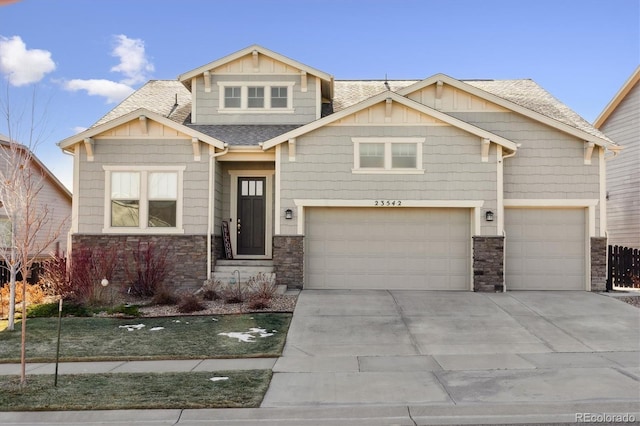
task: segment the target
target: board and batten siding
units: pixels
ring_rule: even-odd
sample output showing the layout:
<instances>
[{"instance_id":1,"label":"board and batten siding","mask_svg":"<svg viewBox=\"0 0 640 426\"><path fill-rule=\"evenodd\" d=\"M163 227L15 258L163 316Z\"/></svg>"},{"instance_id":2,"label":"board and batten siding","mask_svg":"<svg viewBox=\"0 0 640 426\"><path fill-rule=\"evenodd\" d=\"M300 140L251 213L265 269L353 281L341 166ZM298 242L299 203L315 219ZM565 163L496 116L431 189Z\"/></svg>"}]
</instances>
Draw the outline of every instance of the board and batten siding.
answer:
<instances>
[{"instance_id":1,"label":"board and batten siding","mask_svg":"<svg viewBox=\"0 0 640 426\"><path fill-rule=\"evenodd\" d=\"M280 211L282 235L295 235L298 217L287 221L281 216L286 209L296 210L294 199L349 200L369 200L373 204L374 200L484 200L483 209L495 209L497 196L496 181L496 162L495 147L492 146L488 163L481 162L480 138L454 127L440 126L328 126L297 138L295 163L289 160L287 143L282 145L281 154ZM354 161L354 150L353 137L424 137L423 148L423 160L424 174L353 173ZM495 235L496 230L495 222L482 222L482 234Z\"/></svg>"},{"instance_id":2,"label":"board and batten siding","mask_svg":"<svg viewBox=\"0 0 640 426\"><path fill-rule=\"evenodd\" d=\"M283 124L305 124L317 119L316 78L309 75L307 82L307 92L301 92L301 76L297 73L293 75L254 75L250 74L234 75L211 75L211 89L209 93L205 91L203 76L198 77L195 89L196 103L195 122L200 125L207 124L234 125ZM292 86L293 101L292 99L294 112L273 112L263 113L257 112L229 113L220 113L220 87L217 83L252 82L280 82L284 84L292 81L296 83Z\"/></svg>"},{"instance_id":3,"label":"board and batten siding","mask_svg":"<svg viewBox=\"0 0 640 426\"><path fill-rule=\"evenodd\" d=\"M618 144L624 147L618 156L607 162L607 190L608 196L607 207L608 239L610 244L640 248L640 82L635 85L600 128L608 137Z\"/></svg>"},{"instance_id":4,"label":"board and batten siding","mask_svg":"<svg viewBox=\"0 0 640 426\"><path fill-rule=\"evenodd\" d=\"M131 166L131 170L135 171L137 166L185 166L183 177L183 228L185 234L206 234L207 230L208 192L208 158L204 154L199 161L194 161L191 139L118 139L96 138L94 149L94 162L87 161L85 147L80 144L80 174L82 178L79 183L79 204L78 233L85 234L101 234L104 226L105 172L102 166ZM207 152L205 145L200 150Z\"/></svg>"}]
</instances>

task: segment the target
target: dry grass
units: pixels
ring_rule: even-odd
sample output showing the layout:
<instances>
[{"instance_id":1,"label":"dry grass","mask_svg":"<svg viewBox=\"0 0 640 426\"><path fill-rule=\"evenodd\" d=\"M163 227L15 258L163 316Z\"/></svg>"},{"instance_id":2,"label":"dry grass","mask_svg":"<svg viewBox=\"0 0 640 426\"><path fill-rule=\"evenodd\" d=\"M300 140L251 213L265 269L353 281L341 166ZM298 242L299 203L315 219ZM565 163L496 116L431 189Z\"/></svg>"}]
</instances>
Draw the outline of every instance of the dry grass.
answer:
<instances>
[{"instance_id":1,"label":"dry grass","mask_svg":"<svg viewBox=\"0 0 640 426\"><path fill-rule=\"evenodd\" d=\"M242 408L259 406L268 387L271 376L271 370L249 370L243 371L192 372L188 373L90 374L59 376L57 388L53 386L54 379L52 375L29 375L27 387L20 389L17 376L0 376L0 411L77 410L154 409L211 408ZM212 381L211 377L228 377L228 380Z\"/></svg>"}]
</instances>

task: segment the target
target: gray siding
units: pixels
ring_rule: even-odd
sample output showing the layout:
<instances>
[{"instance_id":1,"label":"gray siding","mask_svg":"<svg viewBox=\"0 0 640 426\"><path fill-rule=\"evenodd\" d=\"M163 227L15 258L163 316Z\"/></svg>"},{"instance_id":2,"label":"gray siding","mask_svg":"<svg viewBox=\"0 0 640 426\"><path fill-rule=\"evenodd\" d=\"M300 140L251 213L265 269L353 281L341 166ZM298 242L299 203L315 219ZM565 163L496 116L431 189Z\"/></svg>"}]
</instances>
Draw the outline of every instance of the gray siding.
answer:
<instances>
[{"instance_id":1,"label":"gray siding","mask_svg":"<svg viewBox=\"0 0 640 426\"><path fill-rule=\"evenodd\" d=\"M611 244L640 248L640 84L636 84L605 122L600 129L615 142L624 147L619 156L607 162L607 192L609 197L607 204L608 237Z\"/></svg>"},{"instance_id":2,"label":"gray siding","mask_svg":"<svg viewBox=\"0 0 640 426\"><path fill-rule=\"evenodd\" d=\"M294 199L371 200L485 200L484 208L496 209L496 169L494 148L488 163L481 163L480 138L453 127L437 126L404 126L396 127L336 126L319 129L297 139L296 162L289 162L287 145L283 144L281 155L282 176L281 181L281 211L291 208L295 211ZM426 137L423 147L423 165L426 173L417 175L379 174L355 174L351 172L354 165L352 137ZM296 234L296 219L287 221L281 217L281 234L286 235ZM483 224L482 233L495 234L495 224Z\"/></svg>"},{"instance_id":3,"label":"gray siding","mask_svg":"<svg viewBox=\"0 0 640 426\"><path fill-rule=\"evenodd\" d=\"M488 113L456 113L452 115L511 140L516 143L521 144L515 156L504 160L504 199L599 199L599 164L598 151L594 150L591 165L584 165L584 141L571 136L518 114L512 113L486 112ZM599 233L599 209L596 209L596 233Z\"/></svg>"},{"instance_id":4,"label":"gray siding","mask_svg":"<svg viewBox=\"0 0 640 426\"><path fill-rule=\"evenodd\" d=\"M191 140L169 139L97 139L94 149L94 162L86 161L86 151L81 147L79 194L79 210L78 233L101 233L104 225L105 174L103 165L131 165L133 170L137 166L186 165L183 177L183 226L185 234L206 234L208 201L208 165L207 156L203 155L200 161L194 162Z\"/></svg>"},{"instance_id":5,"label":"gray siding","mask_svg":"<svg viewBox=\"0 0 640 426\"><path fill-rule=\"evenodd\" d=\"M203 77L199 77L196 89L196 124L306 124L316 119L316 78L309 76L307 84L307 92L301 92L301 77L297 75L250 75L245 74L236 76L230 75L221 75L211 74L211 92L205 92ZM293 88L293 102L294 113L241 113L237 114L227 113L220 114L220 88L217 82L234 82L232 81L283 82L295 81Z\"/></svg>"}]
</instances>

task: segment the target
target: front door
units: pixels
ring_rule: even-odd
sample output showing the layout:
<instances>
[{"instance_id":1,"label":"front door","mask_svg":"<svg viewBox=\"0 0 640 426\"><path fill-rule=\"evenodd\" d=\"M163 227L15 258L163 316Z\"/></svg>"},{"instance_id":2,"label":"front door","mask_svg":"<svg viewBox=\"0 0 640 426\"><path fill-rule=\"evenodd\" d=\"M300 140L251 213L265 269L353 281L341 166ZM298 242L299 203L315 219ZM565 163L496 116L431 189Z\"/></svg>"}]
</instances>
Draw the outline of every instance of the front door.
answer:
<instances>
[{"instance_id":1,"label":"front door","mask_svg":"<svg viewBox=\"0 0 640 426\"><path fill-rule=\"evenodd\" d=\"M237 228L237 255L265 255L265 235L266 213L266 179L263 177L251 178L253 177L238 177L238 183Z\"/></svg>"}]
</instances>

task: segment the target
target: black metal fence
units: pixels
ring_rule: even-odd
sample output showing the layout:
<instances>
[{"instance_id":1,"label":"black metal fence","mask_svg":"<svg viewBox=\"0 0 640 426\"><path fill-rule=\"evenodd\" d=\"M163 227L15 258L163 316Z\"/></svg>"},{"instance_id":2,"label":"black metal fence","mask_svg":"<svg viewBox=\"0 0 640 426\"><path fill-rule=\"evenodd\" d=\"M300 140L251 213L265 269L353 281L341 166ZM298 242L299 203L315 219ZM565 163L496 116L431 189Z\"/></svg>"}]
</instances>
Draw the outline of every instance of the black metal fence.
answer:
<instances>
[{"instance_id":1,"label":"black metal fence","mask_svg":"<svg viewBox=\"0 0 640 426\"><path fill-rule=\"evenodd\" d=\"M31 268L30 274L27 278L27 282L30 284L34 284L38 282L40 275L42 271L42 263L34 263ZM10 279L10 273L5 262L0 260L0 287L7 283L9 283ZM18 273L17 277L17 281L22 281L22 274Z\"/></svg>"},{"instance_id":2,"label":"black metal fence","mask_svg":"<svg viewBox=\"0 0 640 426\"><path fill-rule=\"evenodd\" d=\"M631 288L634 287L640 287L640 250L627 247L608 245L608 262L607 285L607 290L612 290L614 286Z\"/></svg>"}]
</instances>

